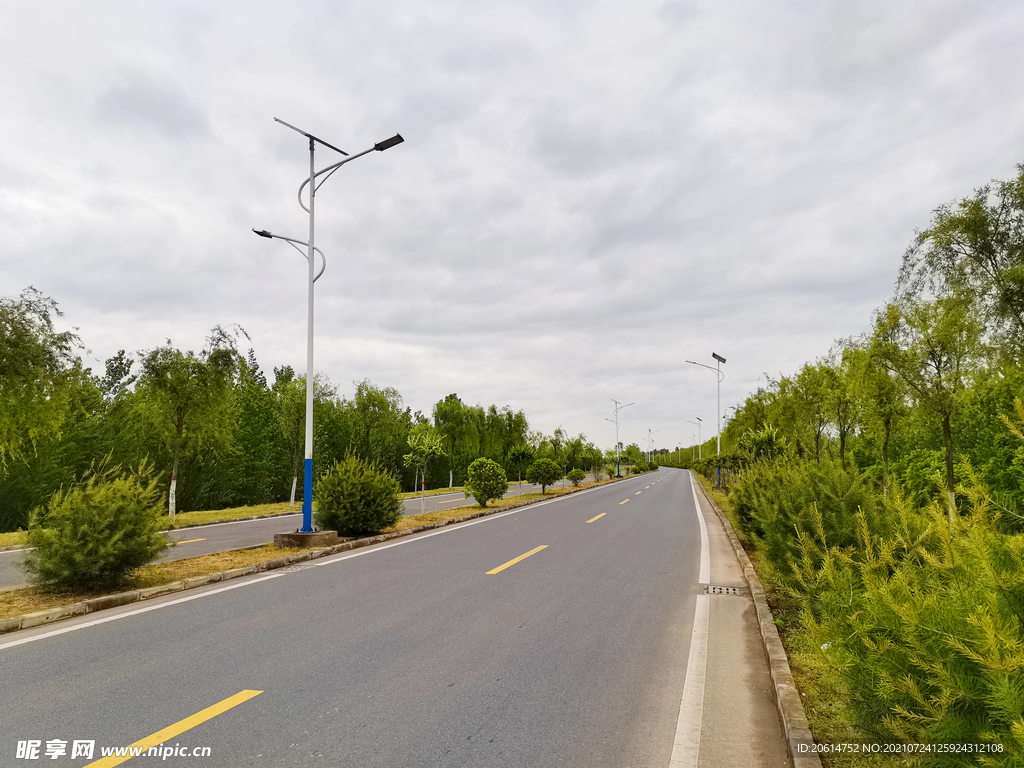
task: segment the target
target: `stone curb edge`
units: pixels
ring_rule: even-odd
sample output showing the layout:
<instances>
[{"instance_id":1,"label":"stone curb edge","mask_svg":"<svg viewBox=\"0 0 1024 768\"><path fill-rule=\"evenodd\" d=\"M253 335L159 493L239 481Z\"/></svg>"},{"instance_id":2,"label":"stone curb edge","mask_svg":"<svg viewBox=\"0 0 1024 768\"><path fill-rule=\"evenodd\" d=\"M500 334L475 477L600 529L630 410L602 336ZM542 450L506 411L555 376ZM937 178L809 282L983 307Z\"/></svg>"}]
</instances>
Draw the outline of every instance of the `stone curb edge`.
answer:
<instances>
[{"instance_id":1,"label":"stone curb edge","mask_svg":"<svg viewBox=\"0 0 1024 768\"><path fill-rule=\"evenodd\" d=\"M199 587L239 577L276 569L302 562L377 544L434 529L516 509L551 499L539 498L506 506L485 509L460 517L428 524L410 529L342 542L333 546L295 555L281 557L261 563L195 577L164 585L108 595L46 610L0 620L0 635L58 621L68 618ZM573 488L550 498L557 498L592 489L587 488ZM255 549L266 546L262 544L227 551L241 551Z\"/></svg>"},{"instance_id":2,"label":"stone curb edge","mask_svg":"<svg viewBox=\"0 0 1024 768\"><path fill-rule=\"evenodd\" d=\"M705 499L716 513L723 524L738 560L755 605L761 637L775 690L776 701L786 738L791 761L795 768L822 768L818 754L806 755L793 755L793 743L813 744L814 740L806 716L788 661L787 655L768 605L764 589L735 531L727 518L699 481L693 477Z\"/></svg>"}]
</instances>

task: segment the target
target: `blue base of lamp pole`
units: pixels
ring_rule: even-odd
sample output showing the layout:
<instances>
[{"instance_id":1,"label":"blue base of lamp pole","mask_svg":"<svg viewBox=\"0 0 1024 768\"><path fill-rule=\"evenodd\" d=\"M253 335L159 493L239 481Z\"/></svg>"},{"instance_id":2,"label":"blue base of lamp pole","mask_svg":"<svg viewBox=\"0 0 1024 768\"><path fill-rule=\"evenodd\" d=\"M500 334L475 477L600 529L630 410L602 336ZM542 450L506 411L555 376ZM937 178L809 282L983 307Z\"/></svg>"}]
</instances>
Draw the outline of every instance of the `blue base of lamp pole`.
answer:
<instances>
[{"instance_id":1,"label":"blue base of lamp pole","mask_svg":"<svg viewBox=\"0 0 1024 768\"><path fill-rule=\"evenodd\" d=\"M312 458L306 458L304 464L304 485L303 508L303 524L300 533L313 533L312 520Z\"/></svg>"}]
</instances>

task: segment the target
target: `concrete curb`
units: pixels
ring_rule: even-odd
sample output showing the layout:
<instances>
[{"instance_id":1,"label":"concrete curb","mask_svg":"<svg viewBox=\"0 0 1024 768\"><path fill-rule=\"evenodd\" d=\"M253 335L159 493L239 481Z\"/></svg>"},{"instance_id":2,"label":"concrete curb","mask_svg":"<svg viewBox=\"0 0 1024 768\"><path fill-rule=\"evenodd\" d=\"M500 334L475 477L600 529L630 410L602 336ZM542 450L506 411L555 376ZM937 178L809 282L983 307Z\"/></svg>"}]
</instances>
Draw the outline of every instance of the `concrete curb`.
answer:
<instances>
[{"instance_id":1,"label":"concrete curb","mask_svg":"<svg viewBox=\"0 0 1024 768\"><path fill-rule=\"evenodd\" d=\"M6 633L50 623L91 612L204 586L209 584L289 566L296 563L320 558L409 536L426 531L505 512L599 487L591 488L574 488L548 498L533 499L507 506L483 509L465 516L431 523L413 528L360 539L349 539L333 546L289 556L285 556L260 563L187 579L173 583L108 595L46 610L0 620L0 634ZM261 544L227 551L242 551L260 548L267 545Z\"/></svg>"},{"instance_id":2,"label":"concrete curb","mask_svg":"<svg viewBox=\"0 0 1024 768\"><path fill-rule=\"evenodd\" d=\"M753 598L764 648L775 690L777 706L787 741L788 749L794 768L822 768L818 754L802 755L794 754L795 744L814 745L814 738L808 725L805 712L788 662L788 658L766 599L765 591L736 533L726 517L695 476L694 478L705 499L716 513L724 526L743 571L744 578Z\"/></svg>"}]
</instances>

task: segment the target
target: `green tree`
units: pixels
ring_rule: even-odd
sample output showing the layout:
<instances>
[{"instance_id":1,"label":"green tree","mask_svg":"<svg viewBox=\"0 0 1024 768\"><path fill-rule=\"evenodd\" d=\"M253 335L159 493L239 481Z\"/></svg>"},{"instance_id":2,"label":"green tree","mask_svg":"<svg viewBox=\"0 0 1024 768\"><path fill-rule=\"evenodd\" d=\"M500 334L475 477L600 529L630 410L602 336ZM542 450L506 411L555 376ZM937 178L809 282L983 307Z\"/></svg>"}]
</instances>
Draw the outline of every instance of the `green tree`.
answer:
<instances>
[{"instance_id":1,"label":"green tree","mask_svg":"<svg viewBox=\"0 0 1024 768\"><path fill-rule=\"evenodd\" d=\"M78 483L56 492L48 503L32 513L28 536L30 550L23 567L39 582L74 589L93 589L117 585L132 571L154 560L168 544L160 530L162 496L149 466L142 464L133 472L123 473L120 467L100 462Z\"/></svg>"},{"instance_id":2,"label":"green tree","mask_svg":"<svg viewBox=\"0 0 1024 768\"><path fill-rule=\"evenodd\" d=\"M923 407L937 415L941 421L946 460L946 486L951 498L955 487L953 452L952 417L959 398L967 386L969 375L974 371L980 352L981 326L971 315L967 302L957 295L930 302L906 301L903 307L890 304L876 316L873 344L879 362L903 380Z\"/></svg>"},{"instance_id":3,"label":"green tree","mask_svg":"<svg viewBox=\"0 0 1024 768\"><path fill-rule=\"evenodd\" d=\"M459 445L466 437L468 430L467 408L455 393L448 395L434 406L433 413L435 427L445 440L446 446L446 454L449 459L449 488L453 487L454 468L456 455Z\"/></svg>"},{"instance_id":4,"label":"green tree","mask_svg":"<svg viewBox=\"0 0 1024 768\"><path fill-rule=\"evenodd\" d=\"M1016 359L1024 346L1024 165L1017 165L1017 177L1007 181L995 181L976 190L972 196L937 208L930 227L919 233L904 255L898 286L913 298L918 299L927 292L938 296L967 295L996 339L1004 344L1012 359Z\"/></svg>"},{"instance_id":5,"label":"green tree","mask_svg":"<svg viewBox=\"0 0 1024 768\"><path fill-rule=\"evenodd\" d=\"M465 490L465 497L473 496L481 507L486 507L489 500L502 498L508 490L508 482L503 468L496 462L490 459L482 457L473 461L468 468Z\"/></svg>"},{"instance_id":6,"label":"green tree","mask_svg":"<svg viewBox=\"0 0 1024 768\"><path fill-rule=\"evenodd\" d=\"M239 361L233 335L216 325L207 339L207 345L198 356L191 351L184 353L172 346L169 339L165 346L155 348L144 356L139 384L148 405L169 430L173 456L168 506L172 524L176 511L176 490L179 460L185 439L194 431L196 442L224 443L230 431L228 396Z\"/></svg>"},{"instance_id":7,"label":"green tree","mask_svg":"<svg viewBox=\"0 0 1024 768\"><path fill-rule=\"evenodd\" d=\"M401 518L404 505L399 496L400 487L391 474L374 463L366 462L354 455L349 455L332 466L317 482L314 491L316 506L315 521L320 528L337 531L342 536L372 535L392 526Z\"/></svg>"},{"instance_id":8,"label":"green tree","mask_svg":"<svg viewBox=\"0 0 1024 768\"><path fill-rule=\"evenodd\" d=\"M405 466L417 468L421 481L421 514L425 511L424 507L425 483L429 461L433 458L445 456L442 437L427 424L421 423L411 429L408 438L410 452L403 457Z\"/></svg>"},{"instance_id":9,"label":"green tree","mask_svg":"<svg viewBox=\"0 0 1024 768\"><path fill-rule=\"evenodd\" d=\"M0 297L0 469L4 468L9 460L23 457L43 436L58 435L67 415L71 382L77 359L75 351L82 347L79 338L73 331L56 332L53 318L62 316L55 301L30 286L22 292L17 300Z\"/></svg>"},{"instance_id":10,"label":"green tree","mask_svg":"<svg viewBox=\"0 0 1024 768\"><path fill-rule=\"evenodd\" d=\"M542 494L546 493L546 487L552 484L562 477L562 471L560 466L553 460L546 458L539 458L532 463L527 470L527 481L533 484L539 484L542 488Z\"/></svg>"}]
</instances>

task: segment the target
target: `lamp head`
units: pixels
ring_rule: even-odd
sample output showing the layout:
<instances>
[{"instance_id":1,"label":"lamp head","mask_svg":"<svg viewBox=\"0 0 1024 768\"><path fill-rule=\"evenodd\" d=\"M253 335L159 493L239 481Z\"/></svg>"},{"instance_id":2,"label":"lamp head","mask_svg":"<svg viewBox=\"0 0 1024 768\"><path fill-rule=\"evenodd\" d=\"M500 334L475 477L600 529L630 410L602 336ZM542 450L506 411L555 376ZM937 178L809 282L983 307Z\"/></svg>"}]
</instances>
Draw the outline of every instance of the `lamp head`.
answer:
<instances>
[{"instance_id":1,"label":"lamp head","mask_svg":"<svg viewBox=\"0 0 1024 768\"><path fill-rule=\"evenodd\" d=\"M374 145L374 149L377 151L383 151L396 145L404 142L404 138L399 134L396 133L393 137L387 139Z\"/></svg>"},{"instance_id":2,"label":"lamp head","mask_svg":"<svg viewBox=\"0 0 1024 768\"><path fill-rule=\"evenodd\" d=\"M262 237L267 238L271 238L273 237L272 233L266 230L257 230L253 227L253 232Z\"/></svg>"}]
</instances>

